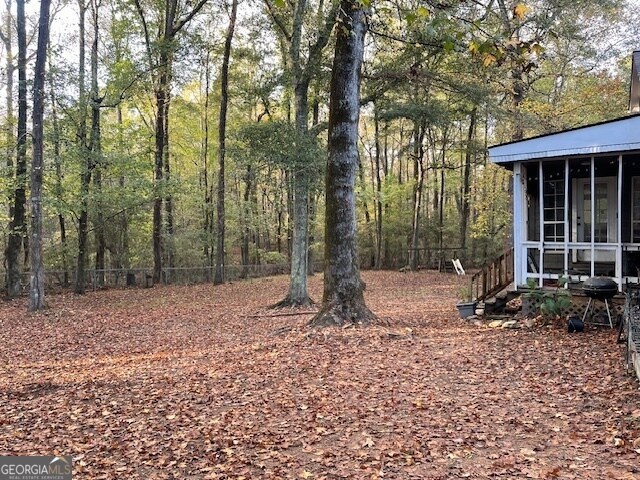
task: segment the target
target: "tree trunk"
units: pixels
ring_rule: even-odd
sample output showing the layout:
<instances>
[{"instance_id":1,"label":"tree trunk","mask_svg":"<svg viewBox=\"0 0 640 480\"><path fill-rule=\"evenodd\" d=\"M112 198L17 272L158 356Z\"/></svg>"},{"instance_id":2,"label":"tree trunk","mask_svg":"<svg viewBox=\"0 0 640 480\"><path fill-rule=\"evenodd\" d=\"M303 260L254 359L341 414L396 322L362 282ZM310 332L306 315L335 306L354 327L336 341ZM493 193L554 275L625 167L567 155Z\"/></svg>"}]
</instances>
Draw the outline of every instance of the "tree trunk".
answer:
<instances>
[{"instance_id":1,"label":"tree trunk","mask_svg":"<svg viewBox=\"0 0 640 480\"><path fill-rule=\"evenodd\" d=\"M209 184L209 170L208 166L209 148L209 110L210 78L210 60L211 52L207 50L203 67L204 71L204 101L203 114L201 120L201 126L203 133L201 148L201 160L203 167L201 175L201 182L204 193L203 224L204 243L203 248L204 264L206 268L206 279L210 282L210 268L212 264L212 228L211 214L213 207L213 198L210 193Z\"/></svg>"},{"instance_id":2,"label":"tree trunk","mask_svg":"<svg viewBox=\"0 0 640 480\"><path fill-rule=\"evenodd\" d=\"M6 73L6 87L5 85L6 101L5 105L6 111L5 139L6 184L7 186L6 194L9 219L12 219L14 215L14 192L11 186L13 182L14 174L14 161L16 142L15 136L14 107L13 95L14 93L14 78L15 66L13 52L13 31L14 27L11 11L11 0L6 0L5 23L5 33L0 29L0 37L4 45L5 51ZM7 238L4 238L5 260L6 261ZM7 286L9 285L7 276L5 280Z\"/></svg>"},{"instance_id":3,"label":"tree trunk","mask_svg":"<svg viewBox=\"0 0 640 480\"><path fill-rule=\"evenodd\" d=\"M176 37L180 30L191 21L208 0L200 0L187 12L178 12L178 0L164 0L164 11L154 12L162 19L162 23L157 26L157 38L152 38L145 14L145 10L139 0L133 0L144 35L148 66L154 86L156 114L155 123L154 188L153 223L152 232L154 266L153 271L153 282L160 282L163 268L162 213L163 199L169 198L168 207L172 208L170 195L166 198L165 183L164 161L169 151L168 136L170 93L170 87L172 75L172 63ZM172 217L168 215L170 230L172 223ZM176 21L176 16L182 14Z\"/></svg>"},{"instance_id":4,"label":"tree trunk","mask_svg":"<svg viewBox=\"0 0 640 480\"><path fill-rule=\"evenodd\" d=\"M228 101L228 79L232 42L234 34L236 20L237 0L233 0L231 10L230 18L226 35L221 73L221 94L219 124L219 151L218 174L217 199L217 227L216 260L214 280L214 285L223 283L225 275L224 269L225 261L225 254L224 250L225 240L225 167L226 145L226 128Z\"/></svg>"},{"instance_id":5,"label":"tree trunk","mask_svg":"<svg viewBox=\"0 0 640 480\"><path fill-rule=\"evenodd\" d=\"M80 152L84 157L83 171L81 175L80 196L80 213L78 217L78 248L74 292L78 294L85 294L86 284L87 246L88 236L88 211L89 191L94 161L90 150L87 146L87 140L86 123L87 111L85 84L85 20L86 6L84 0L78 0L79 12L79 42L78 87L79 121L76 134Z\"/></svg>"},{"instance_id":6,"label":"tree trunk","mask_svg":"<svg viewBox=\"0 0 640 480\"><path fill-rule=\"evenodd\" d=\"M98 286L105 286L105 262L106 246L104 222L104 216L102 210L101 192L102 188L102 171L104 167L101 148L101 117L100 106L102 101L99 97L98 82L98 55L99 25L98 21L99 11L99 4L94 0L91 4L93 31L93 36L91 50L91 101L92 119L90 137L90 152L93 159L93 165L97 168L94 177L94 183L97 197L94 228L96 247L95 267L96 271L96 281Z\"/></svg>"},{"instance_id":7,"label":"tree trunk","mask_svg":"<svg viewBox=\"0 0 640 480\"><path fill-rule=\"evenodd\" d=\"M290 20L275 16L277 26L281 29L289 50L285 60L288 64L295 103L295 127L299 134L304 135L308 133L308 92L311 81L320 69L323 49L328 43L335 21L338 4L334 3L326 15L322 15L323 10L321 1L316 19L315 43L309 45L306 63L302 61L300 51L302 43L305 39L304 35L309 35L311 28L305 28L304 22L308 4L308 0L297 0L293 5L293 17L290 33L285 26ZM291 263L289 291L285 299L277 303L274 307L289 306L304 306L312 303L307 291L309 211L309 195L310 183L308 178L309 172L299 169L304 166L297 165L298 171L292 171L290 177L293 187L293 226L291 237L290 259Z\"/></svg>"},{"instance_id":8,"label":"tree trunk","mask_svg":"<svg viewBox=\"0 0 640 480\"><path fill-rule=\"evenodd\" d=\"M368 203L365 196L362 200L362 210L364 211L365 221L365 228L368 233L371 250L372 251L369 266L372 267L375 265L375 240L370 226L371 220ZM366 181L364 175L364 165L360 156L358 164L358 170L359 180L362 187L364 190L366 187ZM375 185L372 175L372 186L375 191ZM370 157L371 164L373 165L373 161ZM373 166L371 168L373 176ZM375 218L375 208L374 210L374 216ZM374 224L376 221L374 217Z\"/></svg>"},{"instance_id":9,"label":"tree trunk","mask_svg":"<svg viewBox=\"0 0 640 480\"><path fill-rule=\"evenodd\" d=\"M119 243L117 257L117 267L127 270L131 268L130 262L129 239L129 217L128 210L124 209L120 215L119 230ZM122 108L119 103L116 107L116 117L118 128L119 145L124 145L123 132L123 123ZM119 188L124 191L126 183L126 178L123 173L119 178Z\"/></svg>"},{"instance_id":10,"label":"tree trunk","mask_svg":"<svg viewBox=\"0 0 640 480\"><path fill-rule=\"evenodd\" d=\"M288 306L307 306L313 303L308 294L307 284L308 262L309 189L308 172L301 170L292 172L291 176L293 183L293 219L292 238L290 256L291 265L289 290L286 298L273 306L277 308ZM296 85L295 94L296 117L295 121L296 129L300 132L307 133L308 103L308 79Z\"/></svg>"},{"instance_id":11,"label":"tree trunk","mask_svg":"<svg viewBox=\"0 0 640 480\"><path fill-rule=\"evenodd\" d=\"M170 95L168 92L167 97L163 147L163 162L165 194L164 196L165 214L164 237L165 241L164 245L165 265L163 281L167 284L171 283L173 270L175 263L174 220L173 205L173 197L170 184L171 176L169 142L169 117Z\"/></svg>"},{"instance_id":12,"label":"tree trunk","mask_svg":"<svg viewBox=\"0 0 640 480\"><path fill-rule=\"evenodd\" d=\"M53 145L55 172L55 178L54 195L57 201L61 203L63 198L62 171L62 163L60 143L61 136L56 102L55 90L52 75L49 76L50 84L51 115L53 132ZM65 218L61 209L59 209L57 215L59 225L61 248L62 252L63 286L66 288L69 284L69 267L67 257L67 242Z\"/></svg>"},{"instance_id":13,"label":"tree trunk","mask_svg":"<svg viewBox=\"0 0 640 480\"><path fill-rule=\"evenodd\" d=\"M250 221L251 215L250 200L250 196L252 185L253 175L251 165L249 162L246 173L245 182L245 187L242 199L242 213L241 258L242 265L241 278L248 278L250 259L249 249L250 237Z\"/></svg>"},{"instance_id":14,"label":"tree trunk","mask_svg":"<svg viewBox=\"0 0 640 480\"><path fill-rule=\"evenodd\" d=\"M10 212L12 216L9 225L9 234L6 252L7 272L7 292L9 297L19 296L21 289L21 271L19 258L26 234L26 187L27 165L27 92L26 60L27 50L25 9L25 0L17 0L18 71L18 112L15 190L13 196L13 205Z\"/></svg>"},{"instance_id":15,"label":"tree trunk","mask_svg":"<svg viewBox=\"0 0 640 480\"><path fill-rule=\"evenodd\" d=\"M414 178L415 184L413 192L413 209L412 226L411 249L409 257L409 266L412 271L417 271L419 264L419 249L420 215L421 212L425 173L424 162L424 148L423 144L425 133L425 125L423 120L416 122L414 133Z\"/></svg>"},{"instance_id":16,"label":"tree trunk","mask_svg":"<svg viewBox=\"0 0 640 480\"><path fill-rule=\"evenodd\" d=\"M155 94L156 102L155 141L154 166L154 172L155 188L153 214L153 229L152 233L153 241L153 256L154 260L153 277L154 283L160 283L162 276L163 259L162 220L162 208L164 191L166 187L164 184L164 150L169 147L165 143L166 137L164 131L166 127L169 110L168 92L170 79L167 71L169 58L167 54L163 54L161 57L162 72L159 77L158 83Z\"/></svg>"},{"instance_id":17,"label":"tree trunk","mask_svg":"<svg viewBox=\"0 0 640 480\"><path fill-rule=\"evenodd\" d=\"M446 129L443 133L443 139L441 155L440 185L439 200L439 227L438 231L439 259L438 258L439 266L439 271L443 271L445 258L443 249L444 245L444 217L445 195L445 165L446 157L447 135Z\"/></svg>"},{"instance_id":18,"label":"tree trunk","mask_svg":"<svg viewBox=\"0 0 640 480\"><path fill-rule=\"evenodd\" d=\"M470 204L470 196L471 160L475 149L473 142L475 134L477 111L477 106L474 107L470 115L469 128L467 134L467 142L465 152L465 157L463 169L463 175L460 221L460 244L463 255L466 255L466 246L467 232L469 220Z\"/></svg>"},{"instance_id":19,"label":"tree trunk","mask_svg":"<svg viewBox=\"0 0 640 480\"><path fill-rule=\"evenodd\" d=\"M366 14L361 3L354 0L342 0L338 22L341 27L337 29L335 53L332 72L329 123L329 152L326 179L325 256L323 302L320 312L310 321L310 325L317 327L321 326L369 323L375 317L365 304L363 293L365 286L360 277L358 263L356 226L355 183L358 165L358 137L360 73L364 49L364 39L366 31Z\"/></svg>"},{"instance_id":20,"label":"tree trunk","mask_svg":"<svg viewBox=\"0 0 640 480\"><path fill-rule=\"evenodd\" d=\"M31 274L29 307L30 311L42 310L45 306L44 266L42 252L43 215L42 206L43 167L43 121L45 90L45 70L49 32L49 18L50 0L41 0L38 33L38 41L34 74L33 97L33 125L32 129L33 147L31 178L31 240L30 244L31 252Z\"/></svg>"},{"instance_id":21,"label":"tree trunk","mask_svg":"<svg viewBox=\"0 0 640 480\"><path fill-rule=\"evenodd\" d=\"M376 196L376 213L375 218L376 222L375 243L375 268L380 270L382 263L381 255L382 251L382 227L383 219L382 196L382 185L380 172L381 168L381 148L378 113L377 108L374 115L375 137L375 146L376 150L375 159Z\"/></svg>"}]
</instances>

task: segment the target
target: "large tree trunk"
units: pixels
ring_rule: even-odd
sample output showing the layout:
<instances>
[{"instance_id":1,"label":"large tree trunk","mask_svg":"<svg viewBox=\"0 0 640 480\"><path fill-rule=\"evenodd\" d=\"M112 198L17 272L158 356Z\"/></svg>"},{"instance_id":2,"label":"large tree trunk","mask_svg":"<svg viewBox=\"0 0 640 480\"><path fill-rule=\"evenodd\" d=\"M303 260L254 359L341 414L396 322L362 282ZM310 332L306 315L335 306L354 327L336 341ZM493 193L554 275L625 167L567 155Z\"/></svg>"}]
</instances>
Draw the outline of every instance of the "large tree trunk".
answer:
<instances>
[{"instance_id":1,"label":"large tree trunk","mask_svg":"<svg viewBox=\"0 0 640 480\"><path fill-rule=\"evenodd\" d=\"M214 280L214 284L220 284L224 282L224 266L225 254L224 250L225 240L225 167L226 145L226 128L228 101L228 76L232 42L234 34L236 20L237 0L233 0L231 10L230 18L226 35L225 42L221 74L221 97L219 123L219 151L218 174L217 203L217 228L216 261Z\"/></svg>"},{"instance_id":2,"label":"large tree trunk","mask_svg":"<svg viewBox=\"0 0 640 480\"><path fill-rule=\"evenodd\" d=\"M33 311L43 309L45 305L44 266L42 252L43 215L42 206L43 167L43 120L45 89L45 70L49 32L49 18L50 0L41 0L36 61L34 73L33 99L34 103L33 110L33 125L32 129L33 147L31 178L31 268L29 309Z\"/></svg>"},{"instance_id":3,"label":"large tree trunk","mask_svg":"<svg viewBox=\"0 0 640 480\"><path fill-rule=\"evenodd\" d=\"M93 37L91 49L91 102L92 118L90 138L90 150L96 170L94 178L94 183L97 197L94 227L95 231L96 255L95 259L96 281L98 286L105 286L105 266L106 245L104 221L101 196L102 184L102 173L104 166L102 159L101 140L101 117L100 107L102 101L99 97L98 82L98 55L99 25L98 21L99 11L99 3L94 0L91 4L93 31Z\"/></svg>"},{"instance_id":4,"label":"large tree trunk","mask_svg":"<svg viewBox=\"0 0 640 480\"><path fill-rule=\"evenodd\" d=\"M288 294L285 299L277 303L274 307L299 306L307 306L313 303L309 296L307 286L308 264L308 236L309 214L309 189L308 172L302 171L294 171L291 176L293 183L293 226L292 230L290 282ZM308 92L309 84L307 79L296 85L295 92L295 121L296 129L303 134L307 133L308 101Z\"/></svg>"},{"instance_id":5,"label":"large tree trunk","mask_svg":"<svg viewBox=\"0 0 640 480\"><path fill-rule=\"evenodd\" d=\"M315 43L309 45L307 63L302 62L300 50L304 38L303 34L310 34L304 23L308 0L297 0L293 6L293 17L291 32L287 31L288 20L278 16L271 11L277 25L281 29L289 48L287 60L291 75L295 106L295 126L298 132L303 135L308 133L308 92L311 80L319 70L323 49L327 45L336 17L337 3L333 4L326 17L322 15L322 1L318 10ZM293 227L291 234L290 258L291 262L289 291L285 299L277 303L274 307L291 306L305 306L312 303L307 291L309 211L309 172L300 170L298 165L298 171L291 172L290 179L293 185Z\"/></svg>"},{"instance_id":6,"label":"large tree trunk","mask_svg":"<svg viewBox=\"0 0 640 480\"><path fill-rule=\"evenodd\" d=\"M355 0L342 0L339 17L334 60L332 72L329 123L329 153L326 177L325 255L323 304L320 311L309 323L317 327L323 326L368 323L375 317L365 304L363 293L365 286L360 277L358 262L356 227L355 183L358 165L358 138L360 73L363 55L366 29L366 14L361 3Z\"/></svg>"},{"instance_id":7,"label":"large tree trunk","mask_svg":"<svg viewBox=\"0 0 640 480\"><path fill-rule=\"evenodd\" d=\"M169 147L165 143L167 138L165 134L165 129L167 125L167 119L169 112L169 92L170 74L167 72L169 59L167 54L163 54L161 57L162 72L159 76L158 84L155 92L156 102L155 137L154 168L155 192L154 197L152 234L153 240L153 256L154 260L153 277L154 284L161 282L163 261L162 220L163 191L166 187L164 184L164 163L165 149Z\"/></svg>"},{"instance_id":8,"label":"large tree trunk","mask_svg":"<svg viewBox=\"0 0 640 480\"><path fill-rule=\"evenodd\" d=\"M27 44L26 35L25 4L24 0L17 0L17 26L18 48L18 115L16 161L16 186L13 197L13 205L10 212L11 218L9 225L9 235L6 252L7 272L7 292L9 297L14 297L20 294L21 288L21 271L19 258L26 234L26 203L27 149L27 88L26 65Z\"/></svg>"},{"instance_id":9,"label":"large tree trunk","mask_svg":"<svg viewBox=\"0 0 640 480\"><path fill-rule=\"evenodd\" d=\"M78 217L78 246L75 283L74 288L75 293L84 294L86 287L86 272L88 240L88 211L89 191L93 165L93 160L90 150L87 146L87 138L86 126L87 108L85 82L85 22L86 6L84 0L78 0L79 12L79 60L78 81L79 115L78 125L76 134L80 152L84 155L83 171L81 175L80 194L80 213Z\"/></svg>"}]
</instances>

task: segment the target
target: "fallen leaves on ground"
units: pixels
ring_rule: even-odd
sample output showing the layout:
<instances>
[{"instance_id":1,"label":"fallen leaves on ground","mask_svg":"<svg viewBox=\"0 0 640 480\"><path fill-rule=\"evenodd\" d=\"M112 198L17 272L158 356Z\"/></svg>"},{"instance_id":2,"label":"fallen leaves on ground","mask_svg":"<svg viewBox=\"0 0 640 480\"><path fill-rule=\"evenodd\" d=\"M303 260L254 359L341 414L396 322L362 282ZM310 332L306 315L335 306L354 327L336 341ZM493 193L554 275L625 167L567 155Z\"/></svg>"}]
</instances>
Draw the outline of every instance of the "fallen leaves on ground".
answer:
<instances>
[{"instance_id":1,"label":"fallen leaves on ground","mask_svg":"<svg viewBox=\"0 0 640 480\"><path fill-rule=\"evenodd\" d=\"M515 479L640 479L640 456L638 452L640 393L637 382L624 372L623 352L611 330L599 329L571 335L561 328L509 330L478 327L457 318L455 293L462 280L453 275L432 273L365 272L367 303L383 321L371 327L308 330L309 311L274 312L266 307L286 295L287 277L266 278L217 286L206 285L92 292L82 297L69 294L49 296L50 310L27 315L25 300L0 303L0 455L74 455L74 479L366 479ZM321 298L321 277L316 275L309 280L313 298Z\"/></svg>"}]
</instances>

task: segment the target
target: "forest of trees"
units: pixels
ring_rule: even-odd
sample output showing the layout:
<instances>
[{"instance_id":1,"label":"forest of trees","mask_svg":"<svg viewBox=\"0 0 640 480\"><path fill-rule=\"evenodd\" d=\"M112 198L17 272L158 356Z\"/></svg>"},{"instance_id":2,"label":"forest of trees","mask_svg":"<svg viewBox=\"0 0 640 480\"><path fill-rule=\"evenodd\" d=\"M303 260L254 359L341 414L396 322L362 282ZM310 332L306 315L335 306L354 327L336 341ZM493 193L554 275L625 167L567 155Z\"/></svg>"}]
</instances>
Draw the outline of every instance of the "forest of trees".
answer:
<instances>
[{"instance_id":1,"label":"forest of trees","mask_svg":"<svg viewBox=\"0 0 640 480\"><path fill-rule=\"evenodd\" d=\"M90 286L124 280L126 272L152 275L155 282L210 280L219 283L232 276L249 276L257 265L291 265L291 288L283 303L307 303L306 276L323 258L329 93L336 33L342 27L338 0L52 0L49 18L50 42L39 42L38 23L43 14L23 0L3 0L0 22L0 71L3 102L0 108L0 206L1 272L7 296L18 296L30 280L32 242L41 241L47 282L82 293ZM584 0L361 1L368 13L361 81L357 194L359 260L363 269L431 266L454 252L467 265L480 265L508 248L510 231L510 172L487 163L486 146L620 116L626 114L630 63L637 23L634 3L621 0ZM32 200L41 192L29 184L36 172L42 176L41 235L33 231ZM37 167L37 125L28 123L39 101L44 103L42 168ZM37 59L44 63L44 84L34 92Z\"/></svg>"}]
</instances>

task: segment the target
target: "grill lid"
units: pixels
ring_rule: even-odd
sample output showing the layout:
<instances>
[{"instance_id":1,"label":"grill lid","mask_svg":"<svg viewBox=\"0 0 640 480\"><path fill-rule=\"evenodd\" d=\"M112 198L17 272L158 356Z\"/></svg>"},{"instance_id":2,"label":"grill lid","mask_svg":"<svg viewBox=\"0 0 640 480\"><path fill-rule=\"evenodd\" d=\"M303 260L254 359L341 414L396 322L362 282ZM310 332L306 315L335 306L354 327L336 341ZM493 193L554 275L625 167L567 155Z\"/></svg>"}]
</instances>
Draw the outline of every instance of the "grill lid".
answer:
<instances>
[{"instance_id":1,"label":"grill lid","mask_svg":"<svg viewBox=\"0 0 640 480\"><path fill-rule=\"evenodd\" d=\"M591 277L583 283L583 290L586 295L592 298L599 299L612 298L617 293L618 289L617 283L609 277Z\"/></svg>"},{"instance_id":2,"label":"grill lid","mask_svg":"<svg viewBox=\"0 0 640 480\"><path fill-rule=\"evenodd\" d=\"M616 282L612 278L608 277L591 277L583 283L583 289L587 290L588 288L595 291L610 290L614 289L616 292L618 287Z\"/></svg>"}]
</instances>

